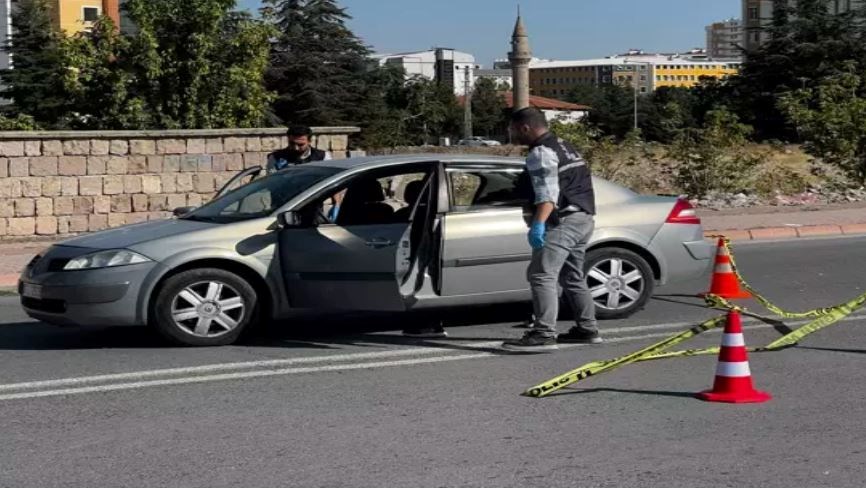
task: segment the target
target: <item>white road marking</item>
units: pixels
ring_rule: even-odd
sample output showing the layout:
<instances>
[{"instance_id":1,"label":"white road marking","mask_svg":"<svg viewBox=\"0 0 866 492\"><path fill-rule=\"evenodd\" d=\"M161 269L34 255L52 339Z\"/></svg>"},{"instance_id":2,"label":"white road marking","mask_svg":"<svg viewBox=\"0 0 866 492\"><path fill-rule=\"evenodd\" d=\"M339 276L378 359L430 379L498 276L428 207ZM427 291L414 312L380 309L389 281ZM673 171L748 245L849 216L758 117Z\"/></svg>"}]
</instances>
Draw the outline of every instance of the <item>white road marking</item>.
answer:
<instances>
[{"instance_id":1,"label":"white road marking","mask_svg":"<svg viewBox=\"0 0 866 492\"><path fill-rule=\"evenodd\" d=\"M0 385L0 401L107 392L173 385L238 380L283 375L394 367L485 358L501 355L492 352L360 363L247 371L153 380L135 381L154 377L181 376L204 372L214 372L328 362L353 361L369 359L426 356L442 353L449 353L469 349L498 348L500 341L465 344L461 348L443 347L433 347L399 350L384 350L376 352L231 363L103 375ZM673 323L605 329L602 334L640 332L662 329L673 329L694 326L694 322ZM680 331L667 331L620 337L605 337L608 343L621 343L674 335ZM756 320L747 320L742 329L750 331L768 327ZM136 382L73 387L79 385L129 380ZM840 323L866 320L866 315L844 318ZM812 320L787 321L786 326L798 326L806 324ZM20 391L52 388L41 391Z\"/></svg>"}]
</instances>

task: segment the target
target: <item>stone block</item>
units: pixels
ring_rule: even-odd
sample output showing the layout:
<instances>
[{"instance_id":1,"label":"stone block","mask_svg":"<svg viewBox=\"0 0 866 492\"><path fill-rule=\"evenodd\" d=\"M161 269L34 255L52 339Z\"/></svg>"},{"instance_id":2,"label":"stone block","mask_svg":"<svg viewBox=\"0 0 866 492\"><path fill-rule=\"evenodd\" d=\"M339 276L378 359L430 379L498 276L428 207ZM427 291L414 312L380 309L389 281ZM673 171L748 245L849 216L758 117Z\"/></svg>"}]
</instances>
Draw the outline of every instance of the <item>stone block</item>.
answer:
<instances>
[{"instance_id":1,"label":"stone block","mask_svg":"<svg viewBox=\"0 0 866 492\"><path fill-rule=\"evenodd\" d=\"M95 156L104 156L109 154L110 150L110 140L90 140L90 155Z\"/></svg>"},{"instance_id":2,"label":"stone block","mask_svg":"<svg viewBox=\"0 0 866 492\"><path fill-rule=\"evenodd\" d=\"M48 197L53 197L61 195L61 185L62 181L60 177L55 177L46 177L42 178L42 195Z\"/></svg>"},{"instance_id":3,"label":"stone block","mask_svg":"<svg viewBox=\"0 0 866 492\"><path fill-rule=\"evenodd\" d=\"M73 214L77 215L81 215L92 214L94 210L93 197L85 197L73 197Z\"/></svg>"},{"instance_id":4,"label":"stone block","mask_svg":"<svg viewBox=\"0 0 866 492\"><path fill-rule=\"evenodd\" d=\"M8 158L9 168L9 175L13 177L26 177L30 176L29 165L30 159L26 157Z\"/></svg>"},{"instance_id":5,"label":"stone block","mask_svg":"<svg viewBox=\"0 0 866 492\"><path fill-rule=\"evenodd\" d=\"M312 143L313 147L326 151L331 151L331 135L319 135L314 138Z\"/></svg>"},{"instance_id":6,"label":"stone block","mask_svg":"<svg viewBox=\"0 0 866 492\"><path fill-rule=\"evenodd\" d=\"M63 151L64 155L83 155L85 156L90 154L90 140L67 140L63 142Z\"/></svg>"},{"instance_id":7,"label":"stone block","mask_svg":"<svg viewBox=\"0 0 866 492\"><path fill-rule=\"evenodd\" d=\"M59 156L63 155L63 145L61 141L57 140L46 140L41 142L41 154L44 156Z\"/></svg>"},{"instance_id":8,"label":"stone block","mask_svg":"<svg viewBox=\"0 0 866 492\"><path fill-rule=\"evenodd\" d=\"M156 141L156 153L161 154L186 154L186 141L178 139L161 139Z\"/></svg>"},{"instance_id":9,"label":"stone block","mask_svg":"<svg viewBox=\"0 0 866 492\"><path fill-rule=\"evenodd\" d=\"M115 195L110 198L111 202L110 210L114 213L127 213L131 212L132 208L132 199L130 195Z\"/></svg>"},{"instance_id":10,"label":"stone block","mask_svg":"<svg viewBox=\"0 0 866 492\"><path fill-rule=\"evenodd\" d=\"M61 177L61 195L66 196L75 196L79 194L79 178L75 177Z\"/></svg>"},{"instance_id":11,"label":"stone block","mask_svg":"<svg viewBox=\"0 0 866 492\"><path fill-rule=\"evenodd\" d=\"M248 152L258 152L262 151L262 141L260 137L247 137L246 140L246 146L245 150Z\"/></svg>"},{"instance_id":12,"label":"stone block","mask_svg":"<svg viewBox=\"0 0 866 492\"><path fill-rule=\"evenodd\" d=\"M79 178L79 195L86 196L95 196L102 195L103 191L103 178L98 176L87 176Z\"/></svg>"},{"instance_id":13,"label":"stone block","mask_svg":"<svg viewBox=\"0 0 866 492\"><path fill-rule=\"evenodd\" d=\"M84 232L88 231L89 223L89 215L74 215L69 217L69 232L75 233L76 232Z\"/></svg>"},{"instance_id":14,"label":"stone block","mask_svg":"<svg viewBox=\"0 0 866 492\"><path fill-rule=\"evenodd\" d=\"M186 153L193 154L202 154L206 152L206 144L205 139L187 139L186 144Z\"/></svg>"},{"instance_id":15,"label":"stone block","mask_svg":"<svg viewBox=\"0 0 866 492\"><path fill-rule=\"evenodd\" d=\"M107 166L110 157L106 156L87 156L87 174L93 176L103 175L106 174Z\"/></svg>"},{"instance_id":16,"label":"stone block","mask_svg":"<svg viewBox=\"0 0 866 492\"><path fill-rule=\"evenodd\" d=\"M59 158L58 174L62 176L83 176L87 175L87 157L81 156L65 156ZM51 159L56 159L52 157Z\"/></svg>"},{"instance_id":17,"label":"stone block","mask_svg":"<svg viewBox=\"0 0 866 492\"><path fill-rule=\"evenodd\" d=\"M24 151L26 156L36 157L42 155L41 146L41 141L37 140L30 140L24 142Z\"/></svg>"},{"instance_id":18,"label":"stone block","mask_svg":"<svg viewBox=\"0 0 866 492\"><path fill-rule=\"evenodd\" d=\"M7 158L0 158L0 178L4 178L9 177L9 159Z\"/></svg>"},{"instance_id":19,"label":"stone block","mask_svg":"<svg viewBox=\"0 0 866 492\"><path fill-rule=\"evenodd\" d=\"M280 137L261 137L261 150L271 152L269 151L274 151L280 149Z\"/></svg>"},{"instance_id":20,"label":"stone block","mask_svg":"<svg viewBox=\"0 0 866 492\"><path fill-rule=\"evenodd\" d=\"M255 166L259 166L266 167L267 163L267 153L263 152L249 152L243 154L243 168L249 168ZM231 170L236 170L234 169L228 169Z\"/></svg>"},{"instance_id":21,"label":"stone block","mask_svg":"<svg viewBox=\"0 0 866 492\"><path fill-rule=\"evenodd\" d=\"M71 215L73 212L73 208L74 206L72 197L58 197L54 199L54 215Z\"/></svg>"},{"instance_id":22,"label":"stone block","mask_svg":"<svg viewBox=\"0 0 866 492\"><path fill-rule=\"evenodd\" d=\"M164 156L163 163L163 172L180 172L181 158L182 156L178 155L168 155Z\"/></svg>"},{"instance_id":23,"label":"stone block","mask_svg":"<svg viewBox=\"0 0 866 492\"><path fill-rule=\"evenodd\" d=\"M209 155L202 154L197 156L198 157L197 170L199 172L208 172L212 171L212 157Z\"/></svg>"},{"instance_id":24,"label":"stone block","mask_svg":"<svg viewBox=\"0 0 866 492\"><path fill-rule=\"evenodd\" d=\"M127 174L129 165L129 157L123 156L113 156L109 158L106 167L106 174L115 175Z\"/></svg>"},{"instance_id":25,"label":"stone block","mask_svg":"<svg viewBox=\"0 0 866 492\"><path fill-rule=\"evenodd\" d=\"M129 174L143 174L147 173L147 160L146 156L142 155L130 155L129 158L127 172Z\"/></svg>"},{"instance_id":26,"label":"stone block","mask_svg":"<svg viewBox=\"0 0 866 492\"><path fill-rule=\"evenodd\" d=\"M127 215L127 223L132 224L146 222L149 220L149 214L146 212L139 212L137 213L131 213Z\"/></svg>"},{"instance_id":27,"label":"stone block","mask_svg":"<svg viewBox=\"0 0 866 492\"><path fill-rule=\"evenodd\" d=\"M146 140L137 139L135 140L129 140L129 153L133 155L152 155L156 153L156 141L148 139Z\"/></svg>"},{"instance_id":28,"label":"stone block","mask_svg":"<svg viewBox=\"0 0 866 492\"><path fill-rule=\"evenodd\" d=\"M10 236L31 236L35 234L36 220L32 217L25 218L11 218L7 219L7 229L6 234Z\"/></svg>"},{"instance_id":29,"label":"stone block","mask_svg":"<svg viewBox=\"0 0 866 492\"><path fill-rule=\"evenodd\" d=\"M363 157L367 156L367 155L366 151L362 150L353 150L348 152L348 157L351 158L359 157Z\"/></svg>"},{"instance_id":30,"label":"stone block","mask_svg":"<svg viewBox=\"0 0 866 492\"><path fill-rule=\"evenodd\" d=\"M163 164L166 156L155 155L151 155L147 157L147 169L148 173L153 173L157 174L163 172Z\"/></svg>"},{"instance_id":31,"label":"stone block","mask_svg":"<svg viewBox=\"0 0 866 492\"><path fill-rule=\"evenodd\" d=\"M103 179L103 194L108 195L118 195L123 193L124 187L124 182L122 176L104 176Z\"/></svg>"},{"instance_id":32,"label":"stone block","mask_svg":"<svg viewBox=\"0 0 866 492\"><path fill-rule=\"evenodd\" d=\"M57 216L58 224L58 234L69 234L69 216Z\"/></svg>"},{"instance_id":33,"label":"stone block","mask_svg":"<svg viewBox=\"0 0 866 492\"><path fill-rule=\"evenodd\" d=\"M176 177L176 188L178 192L189 192L193 190L193 174L177 174Z\"/></svg>"},{"instance_id":34,"label":"stone block","mask_svg":"<svg viewBox=\"0 0 866 492\"><path fill-rule=\"evenodd\" d=\"M41 197L43 194L43 178L36 177L38 178L21 178L20 182L21 184L21 196L30 198Z\"/></svg>"},{"instance_id":35,"label":"stone block","mask_svg":"<svg viewBox=\"0 0 866 492\"><path fill-rule=\"evenodd\" d=\"M209 138L205 140L205 153L210 154L216 154L224 152L223 142L221 138Z\"/></svg>"},{"instance_id":36,"label":"stone block","mask_svg":"<svg viewBox=\"0 0 866 492\"><path fill-rule=\"evenodd\" d=\"M17 178L3 178L0 182L0 198L17 198L22 196L22 189L21 180Z\"/></svg>"},{"instance_id":37,"label":"stone block","mask_svg":"<svg viewBox=\"0 0 866 492\"><path fill-rule=\"evenodd\" d=\"M103 214L111 212L111 198L108 196L95 196L94 199L94 212Z\"/></svg>"},{"instance_id":38,"label":"stone block","mask_svg":"<svg viewBox=\"0 0 866 492\"><path fill-rule=\"evenodd\" d=\"M223 140L223 151L227 153L242 152L246 152L246 143L244 138L234 137L228 137Z\"/></svg>"},{"instance_id":39,"label":"stone block","mask_svg":"<svg viewBox=\"0 0 866 492\"><path fill-rule=\"evenodd\" d=\"M148 220L152 221L155 220L163 220L169 218L171 218L173 214L170 212L165 211L163 212L150 212L148 215Z\"/></svg>"},{"instance_id":40,"label":"stone block","mask_svg":"<svg viewBox=\"0 0 866 492\"><path fill-rule=\"evenodd\" d=\"M147 194L162 193L161 180L159 176L151 175L147 175L142 177L142 192Z\"/></svg>"},{"instance_id":41,"label":"stone block","mask_svg":"<svg viewBox=\"0 0 866 492\"><path fill-rule=\"evenodd\" d=\"M176 175L172 174L160 174L161 188L163 193L175 193L177 190L177 186Z\"/></svg>"},{"instance_id":42,"label":"stone block","mask_svg":"<svg viewBox=\"0 0 866 492\"><path fill-rule=\"evenodd\" d=\"M0 218L0 238L7 235L7 220L3 218Z\"/></svg>"},{"instance_id":43,"label":"stone block","mask_svg":"<svg viewBox=\"0 0 866 492\"><path fill-rule=\"evenodd\" d=\"M122 226L126 224L126 213L109 213L108 216L108 227L117 227Z\"/></svg>"},{"instance_id":44,"label":"stone block","mask_svg":"<svg viewBox=\"0 0 866 492\"><path fill-rule=\"evenodd\" d=\"M237 167L233 162L240 162L241 167L243 159L242 154L217 154L212 156L212 170L215 172L222 172L227 170L232 167Z\"/></svg>"},{"instance_id":45,"label":"stone block","mask_svg":"<svg viewBox=\"0 0 866 492\"><path fill-rule=\"evenodd\" d=\"M330 135L330 150L337 151L337 152L346 151L348 147L348 135Z\"/></svg>"},{"instance_id":46,"label":"stone block","mask_svg":"<svg viewBox=\"0 0 866 492\"><path fill-rule=\"evenodd\" d=\"M180 172L186 172L190 173L198 171L198 159L196 155L184 155L180 157Z\"/></svg>"},{"instance_id":47,"label":"stone block","mask_svg":"<svg viewBox=\"0 0 866 492\"><path fill-rule=\"evenodd\" d=\"M288 136L283 136L279 137L279 143L280 141L278 148L286 148L288 145Z\"/></svg>"},{"instance_id":48,"label":"stone block","mask_svg":"<svg viewBox=\"0 0 866 492\"><path fill-rule=\"evenodd\" d=\"M89 216L89 223L88 227L89 231L93 232L103 230L108 228L108 216L103 214L94 214Z\"/></svg>"},{"instance_id":49,"label":"stone block","mask_svg":"<svg viewBox=\"0 0 866 492\"><path fill-rule=\"evenodd\" d=\"M36 215L41 217L46 216L54 216L53 199L51 198L46 198L36 198Z\"/></svg>"},{"instance_id":50,"label":"stone block","mask_svg":"<svg viewBox=\"0 0 866 492\"><path fill-rule=\"evenodd\" d=\"M109 147L109 153L112 155L127 155L129 152L129 145L128 141L124 140L111 140Z\"/></svg>"},{"instance_id":51,"label":"stone block","mask_svg":"<svg viewBox=\"0 0 866 492\"><path fill-rule=\"evenodd\" d=\"M58 174L58 157L32 157L30 160L29 174L32 176L52 176Z\"/></svg>"},{"instance_id":52,"label":"stone block","mask_svg":"<svg viewBox=\"0 0 866 492\"><path fill-rule=\"evenodd\" d=\"M201 173L193 176L193 182L194 190L198 193L211 193L215 191L215 185L214 178L213 174L209 173Z\"/></svg>"},{"instance_id":53,"label":"stone block","mask_svg":"<svg viewBox=\"0 0 866 492\"><path fill-rule=\"evenodd\" d=\"M148 195L142 194L132 195L132 211L137 212L143 212L148 210L149 199Z\"/></svg>"},{"instance_id":54,"label":"stone block","mask_svg":"<svg viewBox=\"0 0 866 492\"><path fill-rule=\"evenodd\" d=\"M24 141L0 141L0 157L14 157L25 156L24 147Z\"/></svg>"},{"instance_id":55,"label":"stone block","mask_svg":"<svg viewBox=\"0 0 866 492\"><path fill-rule=\"evenodd\" d=\"M187 198L185 194L172 193L167 196L167 210L173 210L180 207L185 207Z\"/></svg>"},{"instance_id":56,"label":"stone block","mask_svg":"<svg viewBox=\"0 0 866 492\"><path fill-rule=\"evenodd\" d=\"M158 194L154 194L149 196L148 205L148 210L152 212L159 212L168 210L167 195L160 193Z\"/></svg>"},{"instance_id":57,"label":"stone block","mask_svg":"<svg viewBox=\"0 0 866 492\"><path fill-rule=\"evenodd\" d=\"M142 192L142 176L132 175L123 176L124 186L124 193L129 194L134 194Z\"/></svg>"},{"instance_id":58,"label":"stone block","mask_svg":"<svg viewBox=\"0 0 866 492\"><path fill-rule=\"evenodd\" d=\"M57 234L58 228L58 218L51 216L42 216L36 218L36 235L52 235Z\"/></svg>"},{"instance_id":59,"label":"stone block","mask_svg":"<svg viewBox=\"0 0 866 492\"><path fill-rule=\"evenodd\" d=\"M0 200L0 217L6 218L10 218L15 216L14 205L14 200Z\"/></svg>"},{"instance_id":60,"label":"stone block","mask_svg":"<svg viewBox=\"0 0 866 492\"><path fill-rule=\"evenodd\" d=\"M20 198L14 200L15 214L16 217L31 217L36 215L35 208L35 200L32 198Z\"/></svg>"},{"instance_id":61,"label":"stone block","mask_svg":"<svg viewBox=\"0 0 866 492\"><path fill-rule=\"evenodd\" d=\"M200 206L203 202L201 195L194 193L188 193L187 196L187 205L190 206L196 207Z\"/></svg>"}]
</instances>

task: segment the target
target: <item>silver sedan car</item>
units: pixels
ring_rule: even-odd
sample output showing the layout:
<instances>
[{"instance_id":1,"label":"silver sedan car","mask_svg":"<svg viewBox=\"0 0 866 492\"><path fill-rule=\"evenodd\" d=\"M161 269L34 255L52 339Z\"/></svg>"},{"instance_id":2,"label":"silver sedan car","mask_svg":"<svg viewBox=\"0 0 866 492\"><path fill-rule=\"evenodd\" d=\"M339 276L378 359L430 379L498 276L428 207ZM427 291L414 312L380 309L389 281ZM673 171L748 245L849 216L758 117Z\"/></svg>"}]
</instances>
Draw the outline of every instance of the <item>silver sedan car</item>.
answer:
<instances>
[{"instance_id":1,"label":"silver sedan car","mask_svg":"<svg viewBox=\"0 0 866 492\"><path fill-rule=\"evenodd\" d=\"M458 306L524 302L530 299L525 271L530 257L521 182L522 161L510 158L422 154L407 156L368 157L307 164L238 184L261 172L259 167L240 172L212 201L196 209L176 211L176 218L115 228L62 241L31 260L18 282L23 308L31 317L54 324L100 326L151 326L176 343L193 346L230 344L247 328L268 319L286 318L299 310L350 311L404 311ZM700 276L709 269L713 247L704 240L701 222L688 202L677 198L640 195L603 179L595 178L598 210L597 225L585 262L592 291L601 318L627 317L646 305L656 285ZM331 210L333 196L344 196L339 210Z\"/></svg>"}]
</instances>

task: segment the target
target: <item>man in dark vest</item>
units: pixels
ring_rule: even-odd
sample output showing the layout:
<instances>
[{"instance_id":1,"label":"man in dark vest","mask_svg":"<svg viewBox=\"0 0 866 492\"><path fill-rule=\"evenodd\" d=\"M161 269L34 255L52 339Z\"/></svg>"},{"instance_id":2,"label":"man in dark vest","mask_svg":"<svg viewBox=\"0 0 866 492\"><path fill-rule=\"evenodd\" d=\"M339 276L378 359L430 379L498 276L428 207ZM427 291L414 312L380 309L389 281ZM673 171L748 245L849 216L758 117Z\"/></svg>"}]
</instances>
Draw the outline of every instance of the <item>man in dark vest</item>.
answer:
<instances>
[{"instance_id":1,"label":"man in dark vest","mask_svg":"<svg viewBox=\"0 0 866 492\"><path fill-rule=\"evenodd\" d=\"M586 249L594 228L595 203L593 186L589 167L580 154L569 144L550 132L544 114L536 108L526 108L512 113L510 131L514 141L531 147L526 162L526 172L529 178L532 213L528 242L532 249L532 258L527 274L532 293L535 322L521 339L505 342L503 348L515 351L539 351L557 349L557 341L565 343L600 343L593 299L588 288L584 267ZM569 332L558 336L557 327L559 300L558 286L561 282L566 298L574 311L576 324Z\"/></svg>"},{"instance_id":2,"label":"man in dark vest","mask_svg":"<svg viewBox=\"0 0 866 492\"><path fill-rule=\"evenodd\" d=\"M274 152L268 155L267 170L270 173L282 170L290 166L304 164L316 161L321 161L330 160L331 156L328 152L312 147L312 131L309 127L300 125L289 127L287 132L288 138L288 147Z\"/></svg>"}]
</instances>

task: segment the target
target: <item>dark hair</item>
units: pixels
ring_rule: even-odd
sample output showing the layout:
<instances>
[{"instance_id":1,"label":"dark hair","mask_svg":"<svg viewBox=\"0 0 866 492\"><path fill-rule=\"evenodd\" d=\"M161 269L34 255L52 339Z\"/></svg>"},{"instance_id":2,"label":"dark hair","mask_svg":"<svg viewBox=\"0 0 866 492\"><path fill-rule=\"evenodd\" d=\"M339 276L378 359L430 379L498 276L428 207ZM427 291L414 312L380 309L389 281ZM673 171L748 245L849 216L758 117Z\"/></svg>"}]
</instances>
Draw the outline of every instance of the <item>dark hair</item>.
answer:
<instances>
[{"instance_id":1,"label":"dark hair","mask_svg":"<svg viewBox=\"0 0 866 492\"><path fill-rule=\"evenodd\" d=\"M548 123L544 113L537 108L533 107L527 107L513 112L511 115L511 123L522 126L525 125L535 129L544 129L548 127Z\"/></svg>"},{"instance_id":2,"label":"dark hair","mask_svg":"<svg viewBox=\"0 0 866 492\"><path fill-rule=\"evenodd\" d=\"M291 137L297 137L301 136L312 137L313 133L311 128L307 126L303 125L293 125L288 128L287 135Z\"/></svg>"}]
</instances>

